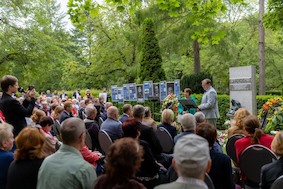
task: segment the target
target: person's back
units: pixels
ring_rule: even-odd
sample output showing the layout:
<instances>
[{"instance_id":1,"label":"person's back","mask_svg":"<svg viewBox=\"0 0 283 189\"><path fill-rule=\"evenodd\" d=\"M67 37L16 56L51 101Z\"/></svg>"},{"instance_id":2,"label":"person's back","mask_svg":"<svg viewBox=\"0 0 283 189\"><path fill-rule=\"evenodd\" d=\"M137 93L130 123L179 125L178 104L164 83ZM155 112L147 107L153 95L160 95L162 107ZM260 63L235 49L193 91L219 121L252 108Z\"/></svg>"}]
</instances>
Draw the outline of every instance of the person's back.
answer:
<instances>
[{"instance_id":1,"label":"person's back","mask_svg":"<svg viewBox=\"0 0 283 189\"><path fill-rule=\"evenodd\" d=\"M208 189L204 181L206 171L209 171L211 163L209 152L209 147L207 141L201 137L194 134L184 136L178 140L174 148L174 158L172 164L174 168L178 175L178 179L175 181L168 184L163 184L156 187L153 189Z\"/></svg>"},{"instance_id":2,"label":"person's back","mask_svg":"<svg viewBox=\"0 0 283 189\"><path fill-rule=\"evenodd\" d=\"M100 130L102 130L106 131L112 140L113 142L118 139L122 137L122 125L120 121L118 121L119 118L118 111L117 107L113 106L112 106L107 109L107 117L108 117L101 125L101 126Z\"/></svg>"},{"instance_id":3,"label":"person's back","mask_svg":"<svg viewBox=\"0 0 283 189\"><path fill-rule=\"evenodd\" d=\"M10 125L6 123L0 123L0 188L6 188L7 179L8 171L9 166L14 159L14 155L11 151L10 153L11 148L12 150L14 138L13 135L13 127Z\"/></svg>"},{"instance_id":4,"label":"person's back","mask_svg":"<svg viewBox=\"0 0 283 189\"><path fill-rule=\"evenodd\" d=\"M18 188L25 189L35 189L37 184L37 178L39 169L46 155L45 151L44 153L45 138L44 134L35 127L25 127L19 134L16 138L16 144L17 148L14 153L15 159L11 164L8 171L7 184L6 189L14 189Z\"/></svg>"},{"instance_id":5,"label":"person's back","mask_svg":"<svg viewBox=\"0 0 283 189\"><path fill-rule=\"evenodd\" d=\"M37 184L37 179L38 171L43 161L43 159L37 159L37 158L33 160L29 159L21 160L14 160L11 164L9 168L8 177L8 183L6 189L13 189L17 188L26 189L35 189Z\"/></svg>"},{"instance_id":6,"label":"person's back","mask_svg":"<svg viewBox=\"0 0 283 189\"><path fill-rule=\"evenodd\" d=\"M274 138L274 139L272 142L271 147L272 151L280 158L276 161L272 161L274 162L264 165L261 169L261 181L260 185L261 189L270 189L272 184L276 179L282 175L283 175L283 132L281 131L279 131Z\"/></svg>"},{"instance_id":7,"label":"person's back","mask_svg":"<svg viewBox=\"0 0 283 189\"><path fill-rule=\"evenodd\" d=\"M63 145L56 153L46 158L42 164L39 172L37 189L90 189L93 183L88 181L95 181L96 175L94 169L89 163L82 159L82 156L79 151L72 147L67 145Z\"/></svg>"},{"instance_id":8,"label":"person's back","mask_svg":"<svg viewBox=\"0 0 283 189\"><path fill-rule=\"evenodd\" d=\"M210 150L210 154L212 162L212 164L210 172L208 173L213 182L215 189L234 189L235 187L235 185L233 181L232 172L231 161L229 157L227 155L220 152L217 152L213 150Z\"/></svg>"},{"instance_id":9,"label":"person's back","mask_svg":"<svg viewBox=\"0 0 283 189\"><path fill-rule=\"evenodd\" d=\"M217 137L217 133L216 128L212 125L208 123L203 123L196 127L196 134L204 138L208 141L210 149L210 155L212 163L211 168L208 174L213 182L215 189L235 189L235 185L233 180L232 171L231 161L229 157L227 155L213 149L213 144L214 146Z\"/></svg>"},{"instance_id":10,"label":"person's back","mask_svg":"<svg viewBox=\"0 0 283 189\"><path fill-rule=\"evenodd\" d=\"M70 118L65 120L61 126L61 133L63 144L58 151L54 154L45 159L41 166L39 171L38 178L37 189L90 189L92 186L96 177L95 169L87 162L83 158L79 150L84 146L85 137L86 129L84 123L81 119L77 118Z\"/></svg>"}]
</instances>

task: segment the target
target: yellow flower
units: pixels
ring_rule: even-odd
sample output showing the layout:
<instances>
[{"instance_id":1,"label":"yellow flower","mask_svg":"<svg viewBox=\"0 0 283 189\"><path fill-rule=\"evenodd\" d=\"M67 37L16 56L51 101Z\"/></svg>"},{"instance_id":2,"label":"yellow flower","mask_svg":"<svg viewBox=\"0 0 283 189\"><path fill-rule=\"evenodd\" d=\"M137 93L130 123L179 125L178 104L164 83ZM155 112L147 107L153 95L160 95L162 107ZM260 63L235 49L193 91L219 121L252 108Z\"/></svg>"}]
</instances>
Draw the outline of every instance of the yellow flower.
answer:
<instances>
[{"instance_id":1,"label":"yellow flower","mask_svg":"<svg viewBox=\"0 0 283 189\"><path fill-rule=\"evenodd\" d=\"M274 111L274 115L277 115L279 113L276 111Z\"/></svg>"},{"instance_id":2,"label":"yellow flower","mask_svg":"<svg viewBox=\"0 0 283 189\"><path fill-rule=\"evenodd\" d=\"M270 118L267 118L268 121L272 120L272 118L268 117Z\"/></svg>"}]
</instances>

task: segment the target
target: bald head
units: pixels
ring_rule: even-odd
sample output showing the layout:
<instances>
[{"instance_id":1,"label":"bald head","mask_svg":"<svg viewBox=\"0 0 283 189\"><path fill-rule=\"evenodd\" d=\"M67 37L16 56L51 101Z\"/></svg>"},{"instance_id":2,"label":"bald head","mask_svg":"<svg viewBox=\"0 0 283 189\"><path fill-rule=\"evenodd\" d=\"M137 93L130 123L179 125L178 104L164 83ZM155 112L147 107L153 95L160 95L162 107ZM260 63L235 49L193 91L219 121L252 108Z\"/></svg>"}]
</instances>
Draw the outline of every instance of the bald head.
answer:
<instances>
[{"instance_id":1,"label":"bald head","mask_svg":"<svg viewBox=\"0 0 283 189\"><path fill-rule=\"evenodd\" d=\"M115 119L113 120L118 120L119 117L118 112L118 108L114 106L110 106L107 110L107 117L110 118Z\"/></svg>"},{"instance_id":2,"label":"bald head","mask_svg":"<svg viewBox=\"0 0 283 189\"><path fill-rule=\"evenodd\" d=\"M83 120L79 119L79 118L78 118L73 117L69 118L64 121L63 122L60 128L60 131L63 143L67 145L74 146L81 146L82 134L85 134L86 130Z\"/></svg>"},{"instance_id":3,"label":"bald head","mask_svg":"<svg viewBox=\"0 0 283 189\"><path fill-rule=\"evenodd\" d=\"M187 113L183 115L182 116L180 120L182 128L183 126L184 131L193 130L195 130L196 126L196 121L194 115L190 114L191 113Z\"/></svg>"}]
</instances>

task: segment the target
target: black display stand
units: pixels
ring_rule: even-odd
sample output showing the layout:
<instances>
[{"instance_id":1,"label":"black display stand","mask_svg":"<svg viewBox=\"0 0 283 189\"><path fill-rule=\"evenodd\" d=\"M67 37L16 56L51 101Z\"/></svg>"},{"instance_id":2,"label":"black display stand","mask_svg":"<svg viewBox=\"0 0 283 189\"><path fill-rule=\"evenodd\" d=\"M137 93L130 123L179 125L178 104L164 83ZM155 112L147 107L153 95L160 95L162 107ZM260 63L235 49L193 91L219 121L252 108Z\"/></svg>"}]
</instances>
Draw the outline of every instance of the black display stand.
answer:
<instances>
[{"instance_id":1,"label":"black display stand","mask_svg":"<svg viewBox=\"0 0 283 189\"><path fill-rule=\"evenodd\" d=\"M152 102L153 103L153 107L152 114L154 120L156 116L156 113L153 112L155 112L155 108L157 103L160 103L160 101L159 97L154 96L152 97L148 97L148 100Z\"/></svg>"},{"instance_id":2,"label":"black display stand","mask_svg":"<svg viewBox=\"0 0 283 189\"><path fill-rule=\"evenodd\" d=\"M180 99L179 102L183 107L185 112L186 111L189 110L191 108L198 108L198 107L194 101L190 99Z\"/></svg>"}]
</instances>

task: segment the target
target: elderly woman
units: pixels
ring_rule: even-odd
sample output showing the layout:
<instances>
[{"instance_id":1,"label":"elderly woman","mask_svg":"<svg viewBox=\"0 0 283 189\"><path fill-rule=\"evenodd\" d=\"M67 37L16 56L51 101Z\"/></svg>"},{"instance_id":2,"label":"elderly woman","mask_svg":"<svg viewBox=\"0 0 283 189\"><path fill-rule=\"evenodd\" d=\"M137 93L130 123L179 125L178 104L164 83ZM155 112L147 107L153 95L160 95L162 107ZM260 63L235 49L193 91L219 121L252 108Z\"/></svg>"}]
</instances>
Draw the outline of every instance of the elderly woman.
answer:
<instances>
[{"instance_id":1,"label":"elderly woman","mask_svg":"<svg viewBox=\"0 0 283 189\"><path fill-rule=\"evenodd\" d=\"M17 188L24 189L36 189L38 172L41 165L45 157L44 149L45 137L41 131L37 128L33 127L25 127L19 134L16 138L16 142L17 148L14 154L15 159L11 164L8 171L8 176L7 185L6 189L13 189Z\"/></svg>"},{"instance_id":2,"label":"elderly woman","mask_svg":"<svg viewBox=\"0 0 283 189\"><path fill-rule=\"evenodd\" d=\"M278 160L269 164L263 166L261 170L261 189L270 189L270 188L272 184L279 176L283 175L283 131L281 131L277 133L273 140L271 144L271 148L272 150L279 158Z\"/></svg>"},{"instance_id":3,"label":"elderly woman","mask_svg":"<svg viewBox=\"0 0 283 189\"><path fill-rule=\"evenodd\" d=\"M244 118L250 115L251 115L249 111L247 109L243 108L239 108L235 113L233 122L232 127L231 126L228 130L228 138L229 138L234 134L246 134L246 131L245 133L243 122Z\"/></svg>"},{"instance_id":4,"label":"elderly woman","mask_svg":"<svg viewBox=\"0 0 283 189\"><path fill-rule=\"evenodd\" d=\"M109 152L106 158L106 174L99 177L96 181L94 185L94 189L127 189L131 188L136 189L146 189L145 187L134 179L135 174L138 170L141 164L142 160L142 149L136 140L129 138L123 138L115 141L115 143L111 145Z\"/></svg>"},{"instance_id":5,"label":"elderly woman","mask_svg":"<svg viewBox=\"0 0 283 189\"><path fill-rule=\"evenodd\" d=\"M156 130L157 126L155 120L151 118L153 117L150 116L152 116L151 112L150 107L145 107L145 116L142 122L142 124L152 127Z\"/></svg>"},{"instance_id":6,"label":"elderly woman","mask_svg":"<svg viewBox=\"0 0 283 189\"><path fill-rule=\"evenodd\" d=\"M5 189L6 187L6 185L8 170L10 164L14 159L14 155L12 152L8 152L12 149L14 140L13 129L14 128L10 125L6 123L2 123L4 124L0 124L0 169L0 188L3 189L1 188Z\"/></svg>"},{"instance_id":7,"label":"elderly woman","mask_svg":"<svg viewBox=\"0 0 283 189\"><path fill-rule=\"evenodd\" d=\"M177 132L176 127L172 126L171 124L173 123L174 119L174 112L170 109L165 109L164 111L163 109L162 116L162 123L158 125L157 124L157 128L162 127L164 127L170 134L172 138L173 140L174 138L177 134Z\"/></svg>"}]
</instances>

